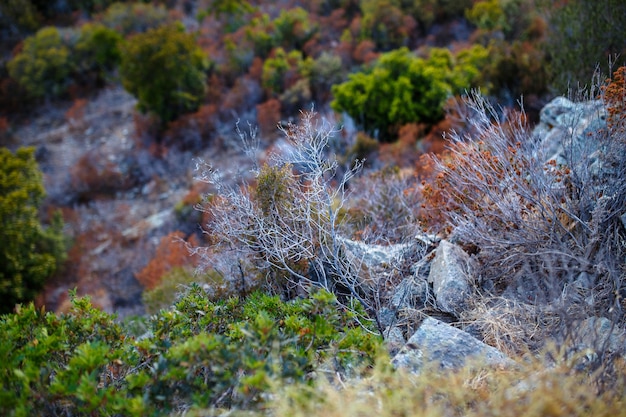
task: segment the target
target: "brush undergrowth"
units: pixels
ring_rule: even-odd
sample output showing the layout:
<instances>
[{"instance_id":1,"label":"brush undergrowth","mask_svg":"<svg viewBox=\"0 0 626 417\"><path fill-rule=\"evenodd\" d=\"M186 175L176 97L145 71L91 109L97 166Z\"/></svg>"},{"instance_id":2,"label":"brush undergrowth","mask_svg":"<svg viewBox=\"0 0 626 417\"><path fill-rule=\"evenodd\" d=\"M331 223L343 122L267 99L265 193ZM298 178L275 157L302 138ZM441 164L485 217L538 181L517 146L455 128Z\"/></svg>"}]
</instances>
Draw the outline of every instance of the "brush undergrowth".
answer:
<instances>
[{"instance_id":1,"label":"brush undergrowth","mask_svg":"<svg viewBox=\"0 0 626 417\"><path fill-rule=\"evenodd\" d=\"M391 417L402 416L429 417L452 416L477 417L496 416L501 417L538 416L626 416L625 401L625 374L614 380L613 388L600 393L592 376L572 371L571 361L562 361L549 367L544 360L532 359L513 369L464 368L458 371L442 373L435 364L419 376L396 371L386 366L378 366L369 377L347 381L319 379L313 386L280 386L269 408L271 415L279 417L321 416L330 417Z\"/></svg>"}]
</instances>

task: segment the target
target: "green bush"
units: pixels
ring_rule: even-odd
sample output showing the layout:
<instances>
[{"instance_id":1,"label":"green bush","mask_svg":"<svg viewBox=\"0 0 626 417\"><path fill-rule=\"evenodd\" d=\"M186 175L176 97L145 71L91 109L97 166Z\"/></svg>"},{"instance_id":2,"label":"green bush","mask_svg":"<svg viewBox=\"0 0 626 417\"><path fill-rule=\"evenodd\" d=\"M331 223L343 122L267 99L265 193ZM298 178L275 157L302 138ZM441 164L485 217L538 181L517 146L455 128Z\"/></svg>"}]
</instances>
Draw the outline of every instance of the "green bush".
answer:
<instances>
[{"instance_id":1,"label":"green bush","mask_svg":"<svg viewBox=\"0 0 626 417\"><path fill-rule=\"evenodd\" d=\"M121 35L99 23L88 23L81 27L78 40L74 48L74 52L76 65L76 71L80 74L94 73L97 79L104 79L107 73L117 67L121 59L120 46L122 39Z\"/></svg>"},{"instance_id":2,"label":"green bush","mask_svg":"<svg viewBox=\"0 0 626 417\"><path fill-rule=\"evenodd\" d=\"M268 14L262 14L251 19L250 23L246 26L244 30L247 40L252 43L255 55L265 59L275 47L281 47L288 51L294 50L301 50L306 43L308 41L314 37L318 30L318 26L310 21L308 12L300 7L296 7L288 10L282 10L278 17L272 20Z\"/></svg>"},{"instance_id":3,"label":"green bush","mask_svg":"<svg viewBox=\"0 0 626 417\"><path fill-rule=\"evenodd\" d=\"M62 223L59 216L55 216L52 225L48 228L43 228L38 216L38 211L45 195L42 177L35 160L33 148L20 148L14 155L6 148L0 148L0 240L2 244L0 251L0 297L3 301L0 312L8 312L18 303L32 300L43 287L45 281L57 268L65 256L65 244L62 232Z\"/></svg>"},{"instance_id":4,"label":"green bush","mask_svg":"<svg viewBox=\"0 0 626 417\"><path fill-rule=\"evenodd\" d=\"M114 317L93 308L88 299L77 299L71 292L72 308L68 314L59 316L35 309L32 304L18 308L16 314L0 316L0 327L3 337L0 343L0 353L3 359L0 363L0 378L3 389L0 393L0 411L6 416L47 415L111 415L120 414L134 416L144 415L141 397L129 398L122 384L124 378L122 356L132 345L127 342L119 325L115 323Z\"/></svg>"},{"instance_id":5,"label":"green bush","mask_svg":"<svg viewBox=\"0 0 626 417\"><path fill-rule=\"evenodd\" d=\"M476 84L479 79L479 68L488 56L486 49L476 45L468 52L454 56L447 49L431 48L429 59L418 58L405 48L383 54L375 64L361 72L351 74L347 82L331 87L335 98L330 106L337 112L345 112L354 119L358 127L368 134L382 141L393 141L400 126L413 122L431 124L443 118L443 105L448 98Z\"/></svg>"},{"instance_id":6,"label":"green bush","mask_svg":"<svg viewBox=\"0 0 626 417\"><path fill-rule=\"evenodd\" d=\"M274 52L273 56L265 60L263 65L262 80L262 86L274 94L278 94L284 91L297 80L302 77L307 77L310 64L310 60L303 60L301 52L296 50L287 53L284 49L279 47Z\"/></svg>"},{"instance_id":7,"label":"green bush","mask_svg":"<svg viewBox=\"0 0 626 417\"><path fill-rule=\"evenodd\" d=\"M64 92L69 82L69 77L73 69L70 48L56 27L46 27L41 29L34 35L25 40L23 48L8 64L9 74L35 98L55 96Z\"/></svg>"},{"instance_id":8,"label":"green bush","mask_svg":"<svg viewBox=\"0 0 626 417\"><path fill-rule=\"evenodd\" d=\"M382 1L378 0L366 0L361 2L361 9L363 13L363 18L361 22L362 39L370 39L374 41L378 50L387 51L404 46L408 45L410 36L414 34L416 24L414 20L407 20L407 14L402 10L397 1L387 0Z\"/></svg>"},{"instance_id":9,"label":"green bush","mask_svg":"<svg viewBox=\"0 0 626 417\"><path fill-rule=\"evenodd\" d=\"M116 317L95 309L87 298L77 298L71 293L72 307L68 314L56 315L35 309L32 304L18 309L16 313L0 317L0 352L4 360L0 363L0 411L4 415L44 415L77 416L103 415L152 416L168 415L175 411L214 407L254 409L268 398L269 391L276 381L287 383L308 381L313 370L324 363L333 372L352 372L371 364L380 346L380 339L359 326L353 317L341 312L333 296L325 292L316 292L309 298L287 303L274 296L255 292L246 298L231 298L217 302L208 301L204 291L196 284L169 310L162 311L150 319L148 332L136 340L116 322Z\"/></svg>"},{"instance_id":10,"label":"green bush","mask_svg":"<svg viewBox=\"0 0 626 417\"><path fill-rule=\"evenodd\" d=\"M168 25L132 36L122 48L122 58L120 72L124 88L138 99L138 107L141 111L153 113L159 117L163 126L182 114L192 112L198 109L204 96L206 85L206 71L208 67L208 59L197 45L194 35L185 33L180 25Z\"/></svg>"},{"instance_id":11,"label":"green bush","mask_svg":"<svg viewBox=\"0 0 626 417\"><path fill-rule=\"evenodd\" d=\"M0 5L0 28L6 28L7 34L13 32L20 32L20 33L37 30L40 26L43 19L40 13L30 0L5 0Z\"/></svg>"},{"instance_id":12,"label":"green bush","mask_svg":"<svg viewBox=\"0 0 626 417\"><path fill-rule=\"evenodd\" d=\"M125 36L132 34L141 33L154 29L167 23L169 18L167 10L161 5L146 4L139 2L124 3L118 2L107 8L102 17L102 23L106 26Z\"/></svg>"}]
</instances>

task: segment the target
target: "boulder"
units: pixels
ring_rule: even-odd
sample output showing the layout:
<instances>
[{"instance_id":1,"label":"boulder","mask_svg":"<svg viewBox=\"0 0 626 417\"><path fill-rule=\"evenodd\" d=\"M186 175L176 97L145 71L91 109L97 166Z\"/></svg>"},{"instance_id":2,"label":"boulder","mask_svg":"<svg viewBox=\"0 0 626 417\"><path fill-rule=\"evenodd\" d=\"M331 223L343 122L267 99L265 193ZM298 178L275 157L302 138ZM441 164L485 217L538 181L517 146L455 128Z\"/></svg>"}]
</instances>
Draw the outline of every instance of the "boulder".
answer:
<instances>
[{"instance_id":1,"label":"boulder","mask_svg":"<svg viewBox=\"0 0 626 417\"><path fill-rule=\"evenodd\" d=\"M606 111L601 100L573 102L564 97L557 97L545 106L540 112L540 123L534 128L534 135L540 142L540 153L538 157L546 161L555 160L558 164L571 165L586 158L586 163L592 158L592 170L597 171L601 168L597 157L598 149L597 141L588 141L588 133L598 131L606 126Z\"/></svg>"},{"instance_id":2,"label":"boulder","mask_svg":"<svg viewBox=\"0 0 626 417\"><path fill-rule=\"evenodd\" d=\"M428 280L433 286L433 290L437 306L441 311L452 314L458 318L463 312L472 293L470 279L470 270L469 255L460 247L442 239L435 253L435 256L431 263Z\"/></svg>"},{"instance_id":3,"label":"boulder","mask_svg":"<svg viewBox=\"0 0 626 417\"><path fill-rule=\"evenodd\" d=\"M418 374L426 365L437 364L440 369L450 370L457 369L469 364L474 363L486 366L499 366L506 367L516 365L513 361L500 351L482 342L465 332L433 318L427 317L416 332L412 335L404 346L392 360L393 366Z\"/></svg>"}]
</instances>

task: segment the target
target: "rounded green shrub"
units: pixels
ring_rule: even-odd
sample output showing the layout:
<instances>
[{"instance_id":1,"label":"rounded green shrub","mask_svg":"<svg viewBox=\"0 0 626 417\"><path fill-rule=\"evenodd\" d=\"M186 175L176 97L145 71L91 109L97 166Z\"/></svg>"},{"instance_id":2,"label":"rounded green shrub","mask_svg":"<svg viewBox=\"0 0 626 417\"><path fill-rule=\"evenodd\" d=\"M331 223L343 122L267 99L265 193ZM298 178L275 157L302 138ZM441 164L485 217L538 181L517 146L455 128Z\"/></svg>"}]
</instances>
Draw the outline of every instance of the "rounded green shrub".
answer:
<instances>
[{"instance_id":1,"label":"rounded green shrub","mask_svg":"<svg viewBox=\"0 0 626 417\"><path fill-rule=\"evenodd\" d=\"M192 112L198 109L206 89L206 76L205 72L208 68L208 60L196 42L194 35L185 33L181 25L169 25L150 30L145 33L132 36L122 47L122 56L120 72L124 88L138 99L138 108L143 112L151 112L159 117L163 126L182 114Z\"/></svg>"},{"instance_id":2,"label":"rounded green shrub","mask_svg":"<svg viewBox=\"0 0 626 417\"><path fill-rule=\"evenodd\" d=\"M41 29L34 35L25 40L23 48L8 64L9 75L13 78L35 98L56 96L64 92L69 82L69 77L72 71L71 50L56 27L46 27Z\"/></svg>"},{"instance_id":3,"label":"rounded green shrub","mask_svg":"<svg viewBox=\"0 0 626 417\"><path fill-rule=\"evenodd\" d=\"M117 66L121 60L120 45L123 39L119 33L99 23L89 23L81 26L79 37L74 48L76 65L76 70L80 73L95 73L95 76L100 79L104 78L106 74Z\"/></svg>"},{"instance_id":4,"label":"rounded green shrub","mask_svg":"<svg viewBox=\"0 0 626 417\"><path fill-rule=\"evenodd\" d=\"M479 68L482 61L486 60L488 55L483 47L476 46L470 52L455 56L447 49L434 48L430 50L430 56L426 59L415 56L405 47L382 55L376 63L363 71L351 74L346 82L332 87L334 98L330 106L337 112L345 112L354 119L358 127L371 136L383 141L393 141L400 126L410 123L421 123L432 124L444 117L443 107L445 102L449 97L475 85L479 80Z\"/></svg>"}]
</instances>

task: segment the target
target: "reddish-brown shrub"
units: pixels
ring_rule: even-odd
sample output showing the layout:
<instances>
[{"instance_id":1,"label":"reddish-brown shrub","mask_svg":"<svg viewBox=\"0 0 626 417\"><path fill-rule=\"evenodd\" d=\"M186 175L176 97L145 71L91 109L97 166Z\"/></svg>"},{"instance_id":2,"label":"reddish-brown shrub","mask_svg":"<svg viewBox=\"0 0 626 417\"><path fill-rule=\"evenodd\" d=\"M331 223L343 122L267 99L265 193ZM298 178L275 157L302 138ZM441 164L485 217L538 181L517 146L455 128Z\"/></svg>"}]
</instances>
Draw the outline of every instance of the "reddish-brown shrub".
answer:
<instances>
[{"instance_id":1,"label":"reddish-brown shrub","mask_svg":"<svg viewBox=\"0 0 626 417\"><path fill-rule=\"evenodd\" d=\"M281 119L281 105L279 99L271 99L256 106L257 112L257 123L263 136L271 136L276 135L277 126Z\"/></svg>"},{"instance_id":2,"label":"reddish-brown shrub","mask_svg":"<svg viewBox=\"0 0 626 417\"><path fill-rule=\"evenodd\" d=\"M199 246L194 234L186 242L184 239L184 234L180 232L172 232L162 238L154 256L146 266L142 270L135 274L138 281L142 284L145 289L152 289L159 285L163 276L174 267L184 267L195 268L197 265L197 261L190 253L188 249L188 245L195 246Z\"/></svg>"},{"instance_id":3,"label":"reddish-brown shrub","mask_svg":"<svg viewBox=\"0 0 626 417\"><path fill-rule=\"evenodd\" d=\"M88 101L85 99L80 98L75 100L72 106L67 110L65 114L65 118L71 128L77 130L85 127L85 123L84 119L85 111Z\"/></svg>"},{"instance_id":4,"label":"reddish-brown shrub","mask_svg":"<svg viewBox=\"0 0 626 417\"><path fill-rule=\"evenodd\" d=\"M134 179L121 167L117 161L109 159L105 152L99 149L95 149L85 153L70 170L71 186L81 200L91 200L102 194L110 194L118 190L128 189L134 185Z\"/></svg>"},{"instance_id":5,"label":"reddish-brown shrub","mask_svg":"<svg viewBox=\"0 0 626 417\"><path fill-rule=\"evenodd\" d=\"M622 66L615 71L612 79L607 80L607 84L601 88L602 96L605 103L607 111L607 127L619 134L623 135L626 131L626 66ZM621 140L626 140L623 136Z\"/></svg>"},{"instance_id":6,"label":"reddish-brown shrub","mask_svg":"<svg viewBox=\"0 0 626 417\"><path fill-rule=\"evenodd\" d=\"M362 64L362 63L366 64L376 59L379 55L376 51L376 46L374 42L368 39L366 39L358 43L352 54L352 57L356 63Z\"/></svg>"},{"instance_id":7,"label":"reddish-brown shrub","mask_svg":"<svg viewBox=\"0 0 626 417\"><path fill-rule=\"evenodd\" d=\"M176 120L169 123L167 131L162 136L160 143L163 147L160 153L162 157L167 151L167 149L174 148L181 150L198 150L214 136L218 106L213 103L208 105L202 105L196 112L182 116Z\"/></svg>"},{"instance_id":8,"label":"reddish-brown shrub","mask_svg":"<svg viewBox=\"0 0 626 417\"><path fill-rule=\"evenodd\" d=\"M402 126L398 133L398 141L391 143L383 143L380 147L380 160L389 165L396 165L402 167L409 167L414 165L419 157L419 152L416 146L417 141L424 133L426 126L413 123Z\"/></svg>"}]
</instances>

